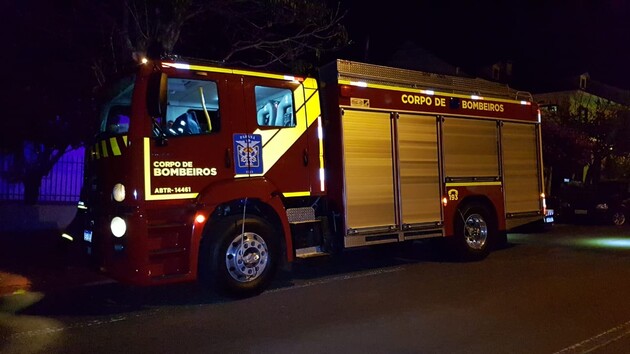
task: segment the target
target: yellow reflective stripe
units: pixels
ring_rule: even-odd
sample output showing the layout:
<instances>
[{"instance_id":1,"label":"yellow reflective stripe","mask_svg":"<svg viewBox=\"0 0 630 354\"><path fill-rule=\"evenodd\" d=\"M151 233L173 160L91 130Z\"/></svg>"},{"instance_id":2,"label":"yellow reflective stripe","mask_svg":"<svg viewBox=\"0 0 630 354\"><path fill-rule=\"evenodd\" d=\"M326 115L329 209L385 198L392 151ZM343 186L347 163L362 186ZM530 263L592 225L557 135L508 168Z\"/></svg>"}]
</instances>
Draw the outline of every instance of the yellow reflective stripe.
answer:
<instances>
[{"instance_id":1,"label":"yellow reflective stripe","mask_svg":"<svg viewBox=\"0 0 630 354\"><path fill-rule=\"evenodd\" d=\"M102 140L101 143L102 151L104 159L108 157L108 153L107 144L106 140Z\"/></svg>"},{"instance_id":2,"label":"yellow reflective stripe","mask_svg":"<svg viewBox=\"0 0 630 354\"><path fill-rule=\"evenodd\" d=\"M113 138L110 138L110 142L112 150L114 156L118 156L122 154L118 145L117 139L115 137L111 137Z\"/></svg>"},{"instance_id":3,"label":"yellow reflective stripe","mask_svg":"<svg viewBox=\"0 0 630 354\"><path fill-rule=\"evenodd\" d=\"M240 75L246 76L259 77L269 78L274 79L280 79L290 81L292 77L289 77L285 75L244 70L215 67L199 65L195 65L180 63L163 63L164 66L183 70L200 71L220 73Z\"/></svg>"},{"instance_id":4,"label":"yellow reflective stripe","mask_svg":"<svg viewBox=\"0 0 630 354\"><path fill-rule=\"evenodd\" d=\"M279 79L287 81L291 81L284 75L276 74L260 72L241 70L234 70L233 73L235 74L247 76L257 77L261 77L275 79Z\"/></svg>"},{"instance_id":5,"label":"yellow reflective stripe","mask_svg":"<svg viewBox=\"0 0 630 354\"><path fill-rule=\"evenodd\" d=\"M310 192L309 191L305 191L303 192L289 192L283 193L283 196L286 197L297 197L310 196Z\"/></svg>"},{"instance_id":6,"label":"yellow reflective stripe","mask_svg":"<svg viewBox=\"0 0 630 354\"><path fill-rule=\"evenodd\" d=\"M318 131L319 149L320 171L320 190L323 191L325 190L325 186L323 178L324 174L324 169L323 136L323 129L321 120L321 116L319 116L317 120L318 120Z\"/></svg>"},{"instance_id":7,"label":"yellow reflective stripe","mask_svg":"<svg viewBox=\"0 0 630 354\"><path fill-rule=\"evenodd\" d=\"M146 200L167 200L188 199L193 199L197 197L198 193L187 193L183 194L169 194L147 195L145 199Z\"/></svg>"},{"instance_id":8,"label":"yellow reflective stripe","mask_svg":"<svg viewBox=\"0 0 630 354\"><path fill-rule=\"evenodd\" d=\"M191 65L189 66L190 70L201 71L213 72L224 73L232 73L231 69L222 68L218 67L211 67L199 65Z\"/></svg>"},{"instance_id":9,"label":"yellow reflective stripe","mask_svg":"<svg viewBox=\"0 0 630 354\"><path fill-rule=\"evenodd\" d=\"M499 186L503 184L499 181L495 181L497 182L458 182L446 183L445 186L448 187L456 187L463 186L461 187L468 186Z\"/></svg>"},{"instance_id":10,"label":"yellow reflective stripe","mask_svg":"<svg viewBox=\"0 0 630 354\"><path fill-rule=\"evenodd\" d=\"M97 142L90 147L90 159L93 160L102 158L106 158L110 156L109 150L111 147L111 156L121 156L123 152L119 140L117 140L121 137L110 137L109 139L105 139ZM122 135L123 143L122 147L124 148L128 146L127 135L123 136Z\"/></svg>"},{"instance_id":11,"label":"yellow reflective stripe","mask_svg":"<svg viewBox=\"0 0 630 354\"><path fill-rule=\"evenodd\" d=\"M150 166L150 138L146 137L144 139L144 171L145 193L145 200L149 200L151 195L150 174L151 173Z\"/></svg>"}]
</instances>

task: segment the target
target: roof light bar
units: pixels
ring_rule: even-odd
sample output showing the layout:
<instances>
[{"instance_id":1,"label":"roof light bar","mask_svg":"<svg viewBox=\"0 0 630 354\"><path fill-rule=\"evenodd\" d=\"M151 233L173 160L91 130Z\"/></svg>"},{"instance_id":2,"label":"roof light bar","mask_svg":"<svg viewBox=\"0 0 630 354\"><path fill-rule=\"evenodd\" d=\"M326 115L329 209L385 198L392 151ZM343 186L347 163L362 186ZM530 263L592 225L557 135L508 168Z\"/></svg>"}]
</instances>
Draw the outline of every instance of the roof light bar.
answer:
<instances>
[{"instance_id":1,"label":"roof light bar","mask_svg":"<svg viewBox=\"0 0 630 354\"><path fill-rule=\"evenodd\" d=\"M351 81L350 84L356 86L362 87L366 87L369 85L365 82L361 81Z\"/></svg>"},{"instance_id":2,"label":"roof light bar","mask_svg":"<svg viewBox=\"0 0 630 354\"><path fill-rule=\"evenodd\" d=\"M163 63L163 66L168 67L172 67L178 69L190 70L190 66L189 64L181 63Z\"/></svg>"}]
</instances>

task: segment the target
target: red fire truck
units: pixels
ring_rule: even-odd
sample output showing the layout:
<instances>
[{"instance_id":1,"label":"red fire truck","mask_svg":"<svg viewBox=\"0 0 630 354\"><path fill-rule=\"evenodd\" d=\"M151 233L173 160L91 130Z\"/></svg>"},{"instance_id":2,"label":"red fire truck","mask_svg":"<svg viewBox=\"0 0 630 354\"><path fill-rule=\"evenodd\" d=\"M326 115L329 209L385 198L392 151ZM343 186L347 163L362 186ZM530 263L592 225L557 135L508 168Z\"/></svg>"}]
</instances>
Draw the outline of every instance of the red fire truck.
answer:
<instances>
[{"instance_id":1,"label":"red fire truck","mask_svg":"<svg viewBox=\"0 0 630 354\"><path fill-rule=\"evenodd\" d=\"M64 234L78 244L101 271L124 284L147 285L199 280L229 294L252 295L265 290L277 268L300 258L337 253L342 255L344 249L441 237L452 255L465 260L482 260L495 245L506 241L506 232L516 226L543 220L546 211L543 191L539 110L530 95L493 82L475 78L440 75L337 59L320 70L317 78L292 76L226 67L202 61L175 57L141 64L136 74L112 84L102 107L99 130L88 152L83 195L77 215L83 235Z\"/></svg>"}]
</instances>

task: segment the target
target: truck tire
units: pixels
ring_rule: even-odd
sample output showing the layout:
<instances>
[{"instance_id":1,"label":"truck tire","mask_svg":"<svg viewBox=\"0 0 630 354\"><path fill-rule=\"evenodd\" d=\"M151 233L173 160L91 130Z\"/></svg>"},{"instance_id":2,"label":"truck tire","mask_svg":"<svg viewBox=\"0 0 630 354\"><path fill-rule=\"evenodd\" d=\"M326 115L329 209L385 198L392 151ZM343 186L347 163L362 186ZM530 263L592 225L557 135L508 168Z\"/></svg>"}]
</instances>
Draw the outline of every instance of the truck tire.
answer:
<instances>
[{"instance_id":1,"label":"truck tire","mask_svg":"<svg viewBox=\"0 0 630 354\"><path fill-rule=\"evenodd\" d=\"M457 260L464 261L475 261L483 259L489 254L491 244L496 236L495 224L488 209L480 204L473 203L466 204L459 208L455 217L454 226L454 234L450 239L450 248L453 252Z\"/></svg>"},{"instance_id":2,"label":"truck tire","mask_svg":"<svg viewBox=\"0 0 630 354\"><path fill-rule=\"evenodd\" d=\"M200 250L200 276L202 281L222 294L232 297L246 297L256 295L263 292L275 275L280 255L280 246L278 232L269 222L257 216L252 215L240 216L235 215L227 217L217 223L205 237Z\"/></svg>"},{"instance_id":3,"label":"truck tire","mask_svg":"<svg viewBox=\"0 0 630 354\"><path fill-rule=\"evenodd\" d=\"M627 215L625 210L621 209L614 210L611 216L611 221L613 225L618 226L622 226L627 223Z\"/></svg>"}]
</instances>

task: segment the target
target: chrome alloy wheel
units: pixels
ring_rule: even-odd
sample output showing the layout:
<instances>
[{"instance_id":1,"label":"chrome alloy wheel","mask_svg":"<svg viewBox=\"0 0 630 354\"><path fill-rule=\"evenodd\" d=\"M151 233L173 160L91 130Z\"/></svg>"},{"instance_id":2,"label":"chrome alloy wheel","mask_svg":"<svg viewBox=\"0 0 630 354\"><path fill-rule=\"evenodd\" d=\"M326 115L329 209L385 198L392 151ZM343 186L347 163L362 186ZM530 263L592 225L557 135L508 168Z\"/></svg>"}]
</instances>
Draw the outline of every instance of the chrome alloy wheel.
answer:
<instances>
[{"instance_id":1,"label":"chrome alloy wheel","mask_svg":"<svg viewBox=\"0 0 630 354\"><path fill-rule=\"evenodd\" d=\"M464 230L465 234L465 240L468 246L472 249L479 250L483 248L487 240L488 236L488 226L482 215L478 214L471 214L466 218Z\"/></svg>"},{"instance_id":2,"label":"chrome alloy wheel","mask_svg":"<svg viewBox=\"0 0 630 354\"><path fill-rule=\"evenodd\" d=\"M267 245L262 237L255 233L250 232L246 232L234 238L226 250L225 259L227 269L232 278L239 282L249 282L259 277L267 267L269 263L269 254Z\"/></svg>"},{"instance_id":3,"label":"chrome alloy wheel","mask_svg":"<svg viewBox=\"0 0 630 354\"><path fill-rule=\"evenodd\" d=\"M613 213L612 217L612 221L615 226L621 226L625 224L626 222L626 217L624 212L622 211L617 211Z\"/></svg>"}]
</instances>

